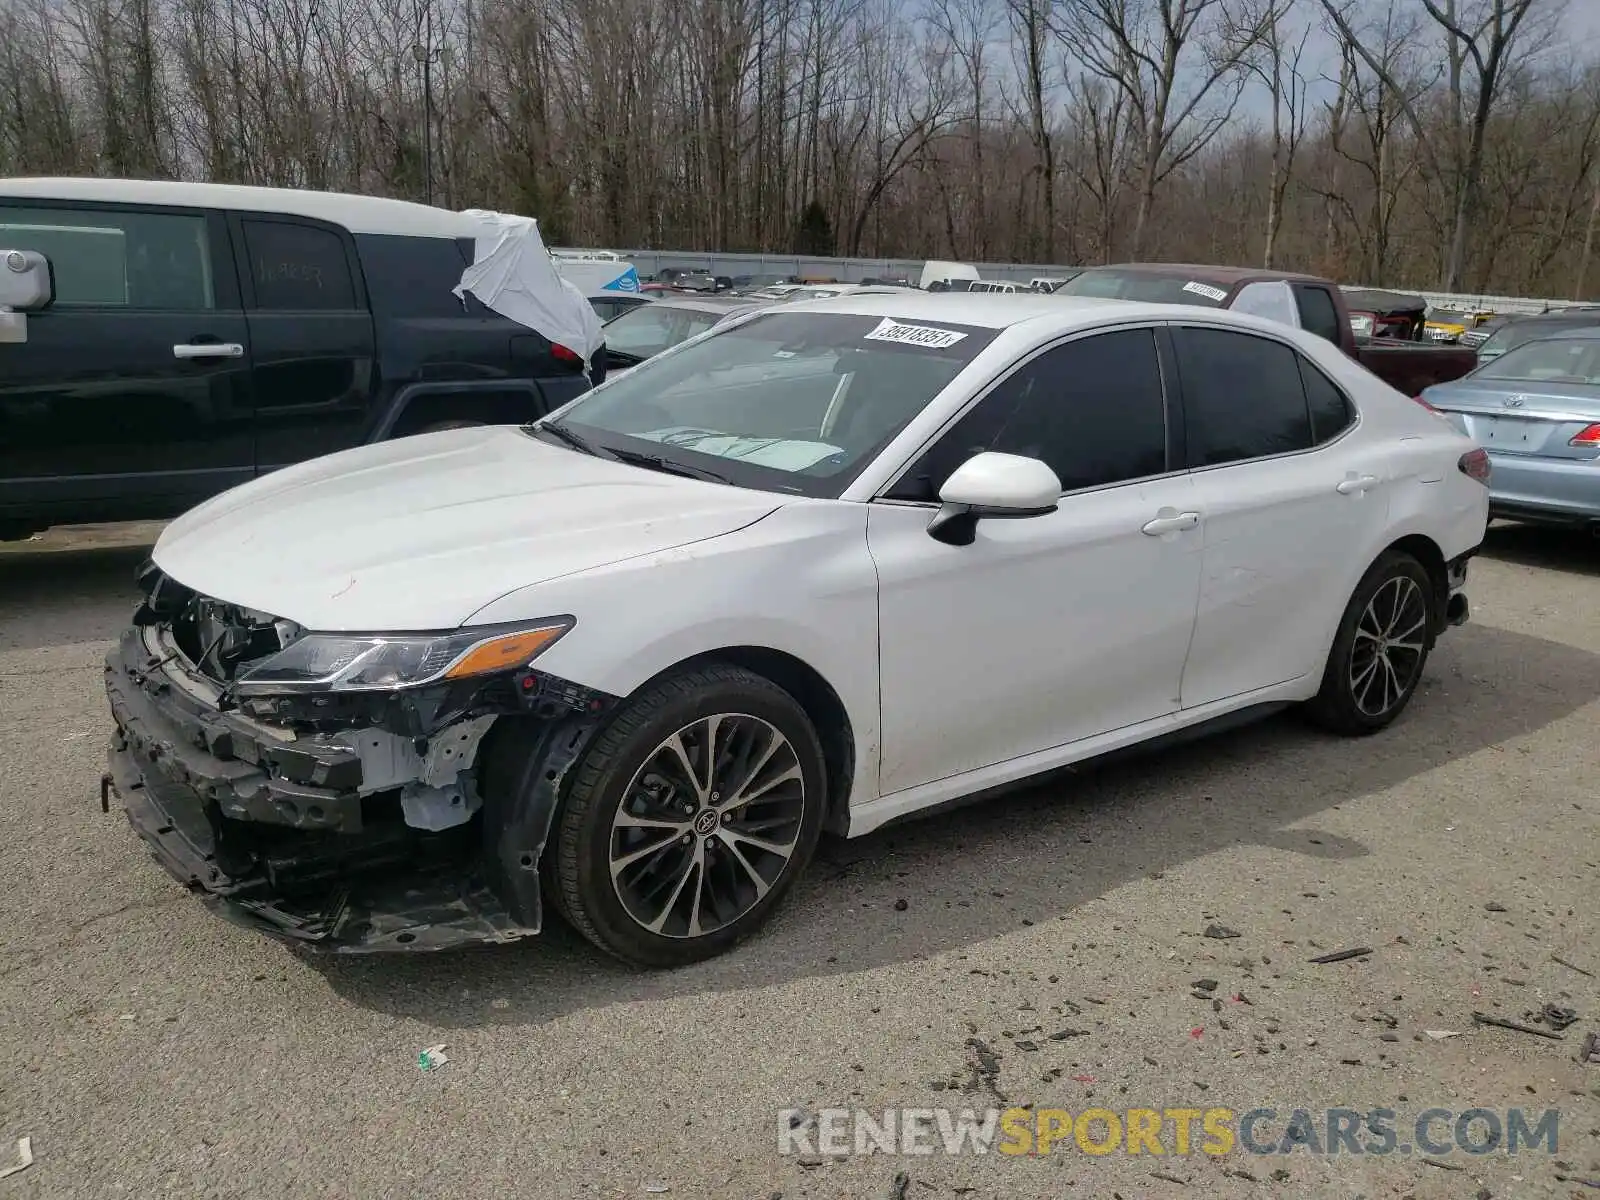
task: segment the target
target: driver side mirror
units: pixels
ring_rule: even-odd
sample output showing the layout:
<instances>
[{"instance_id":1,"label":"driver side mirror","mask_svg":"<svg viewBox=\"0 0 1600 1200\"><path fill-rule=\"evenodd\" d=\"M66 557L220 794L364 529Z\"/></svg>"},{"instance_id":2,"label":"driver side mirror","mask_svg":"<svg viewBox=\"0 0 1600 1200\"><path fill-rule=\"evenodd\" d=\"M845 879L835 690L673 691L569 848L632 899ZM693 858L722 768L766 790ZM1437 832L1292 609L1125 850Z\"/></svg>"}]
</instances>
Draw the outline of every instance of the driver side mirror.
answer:
<instances>
[{"instance_id":1,"label":"driver side mirror","mask_svg":"<svg viewBox=\"0 0 1600 1200\"><path fill-rule=\"evenodd\" d=\"M1044 515L1057 510L1062 488L1058 475L1044 462L1034 458L990 451L975 455L952 473L940 490L941 508L926 530L935 539L950 545L968 545L973 542L978 519L1014 519Z\"/></svg>"},{"instance_id":2,"label":"driver side mirror","mask_svg":"<svg viewBox=\"0 0 1600 1200\"><path fill-rule=\"evenodd\" d=\"M0 343L24 343L27 339L26 313L46 308L54 297L49 260L42 254L34 251L0 249Z\"/></svg>"}]
</instances>

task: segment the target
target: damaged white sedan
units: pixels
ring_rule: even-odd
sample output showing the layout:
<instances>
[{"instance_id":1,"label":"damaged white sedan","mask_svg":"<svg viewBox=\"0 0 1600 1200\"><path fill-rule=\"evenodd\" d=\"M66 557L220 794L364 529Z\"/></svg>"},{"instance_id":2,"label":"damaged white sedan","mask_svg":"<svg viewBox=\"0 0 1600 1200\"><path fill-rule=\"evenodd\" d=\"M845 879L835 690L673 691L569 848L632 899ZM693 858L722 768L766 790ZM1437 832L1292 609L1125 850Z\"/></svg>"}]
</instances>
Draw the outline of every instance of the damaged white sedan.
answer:
<instances>
[{"instance_id":1,"label":"damaged white sedan","mask_svg":"<svg viewBox=\"0 0 1600 1200\"><path fill-rule=\"evenodd\" d=\"M361 953L507 941L539 932L547 903L601 948L636 964L670 967L721 952L760 925L806 865L824 828L854 837L900 817L1134 745L1298 704L1330 730L1366 734L1390 724L1411 699L1436 636L1468 616L1462 584L1487 522L1487 456L1449 425L1310 334L1231 313L1113 301L907 293L848 297L755 313L661 355L529 426L461 429L356 449L277 472L203 504L167 528L141 578L145 601L106 666L115 733L105 785L167 870L236 920L310 947Z\"/></svg>"}]
</instances>

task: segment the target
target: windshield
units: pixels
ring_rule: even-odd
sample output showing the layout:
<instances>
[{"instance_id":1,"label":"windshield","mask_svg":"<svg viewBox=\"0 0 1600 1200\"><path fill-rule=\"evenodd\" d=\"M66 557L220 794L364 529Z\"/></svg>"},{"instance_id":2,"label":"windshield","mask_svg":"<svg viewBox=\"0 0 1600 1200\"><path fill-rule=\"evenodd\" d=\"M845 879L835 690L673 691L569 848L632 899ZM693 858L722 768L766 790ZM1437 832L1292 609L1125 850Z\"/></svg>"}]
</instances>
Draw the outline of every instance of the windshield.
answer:
<instances>
[{"instance_id":1,"label":"windshield","mask_svg":"<svg viewBox=\"0 0 1600 1200\"><path fill-rule=\"evenodd\" d=\"M1492 332L1479 347L1478 352L1480 358L1494 357L1504 353L1515 343L1520 344L1526 337L1519 338L1519 328L1516 323L1504 325Z\"/></svg>"},{"instance_id":2,"label":"windshield","mask_svg":"<svg viewBox=\"0 0 1600 1200\"><path fill-rule=\"evenodd\" d=\"M1561 330L1600 326L1600 313L1594 321L1563 321L1552 322L1542 318L1537 318L1509 323L1495 330L1478 349L1479 357L1493 357L1504 354L1513 349Z\"/></svg>"},{"instance_id":3,"label":"windshield","mask_svg":"<svg viewBox=\"0 0 1600 1200\"><path fill-rule=\"evenodd\" d=\"M1592 385L1600 384L1600 338L1550 338L1527 342L1499 356L1476 372L1478 378L1528 382L1547 382Z\"/></svg>"},{"instance_id":4,"label":"windshield","mask_svg":"<svg viewBox=\"0 0 1600 1200\"><path fill-rule=\"evenodd\" d=\"M927 406L996 335L997 331L947 322L907 321L861 315L793 311L764 313L608 381L544 424L576 436L600 454L637 459L642 452L657 461L646 464L688 473L711 473L740 486L836 498L887 442Z\"/></svg>"},{"instance_id":5,"label":"windshield","mask_svg":"<svg viewBox=\"0 0 1600 1200\"><path fill-rule=\"evenodd\" d=\"M719 311L708 312L658 303L637 307L618 316L604 326L605 344L608 350L623 356L641 361L713 327L727 313Z\"/></svg>"},{"instance_id":6,"label":"windshield","mask_svg":"<svg viewBox=\"0 0 1600 1200\"><path fill-rule=\"evenodd\" d=\"M1056 289L1054 294L1123 299L1152 302L1189 304L1210 307L1220 307L1227 298L1228 290L1207 282L1140 271L1130 271L1111 268L1096 268L1082 272Z\"/></svg>"}]
</instances>

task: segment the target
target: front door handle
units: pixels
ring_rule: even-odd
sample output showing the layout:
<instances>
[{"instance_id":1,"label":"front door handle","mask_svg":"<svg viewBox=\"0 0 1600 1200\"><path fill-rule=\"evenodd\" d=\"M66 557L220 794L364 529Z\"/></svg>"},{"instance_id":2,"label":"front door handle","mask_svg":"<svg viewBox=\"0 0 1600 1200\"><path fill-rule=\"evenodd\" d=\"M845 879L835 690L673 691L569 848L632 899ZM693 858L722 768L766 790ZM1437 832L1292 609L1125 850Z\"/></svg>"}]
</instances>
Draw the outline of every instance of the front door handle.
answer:
<instances>
[{"instance_id":1,"label":"front door handle","mask_svg":"<svg viewBox=\"0 0 1600 1200\"><path fill-rule=\"evenodd\" d=\"M1201 515L1196 512L1178 512L1169 508L1163 508L1158 516L1142 526L1142 533L1151 536L1159 536L1169 533L1192 529L1198 525Z\"/></svg>"},{"instance_id":2,"label":"front door handle","mask_svg":"<svg viewBox=\"0 0 1600 1200\"><path fill-rule=\"evenodd\" d=\"M1341 495L1361 494L1378 483L1378 479L1371 475L1362 475L1358 476L1351 474L1337 485L1336 489Z\"/></svg>"},{"instance_id":3,"label":"front door handle","mask_svg":"<svg viewBox=\"0 0 1600 1200\"><path fill-rule=\"evenodd\" d=\"M176 359L185 360L220 358L236 359L244 357L244 348L242 344L234 343L190 343L173 345L173 354Z\"/></svg>"}]
</instances>

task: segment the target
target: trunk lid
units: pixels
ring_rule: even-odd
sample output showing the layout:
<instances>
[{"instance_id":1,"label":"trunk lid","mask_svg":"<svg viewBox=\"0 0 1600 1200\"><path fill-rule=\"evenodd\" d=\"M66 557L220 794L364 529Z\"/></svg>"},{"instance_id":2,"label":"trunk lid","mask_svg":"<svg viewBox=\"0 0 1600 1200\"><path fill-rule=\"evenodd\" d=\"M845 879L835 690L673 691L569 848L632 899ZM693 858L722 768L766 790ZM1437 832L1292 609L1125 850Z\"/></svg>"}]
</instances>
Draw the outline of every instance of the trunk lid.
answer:
<instances>
[{"instance_id":1,"label":"trunk lid","mask_svg":"<svg viewBox=\"0 0 1600 1200\"><path fill-rule=\"evenodd\" d=\"M1466 379L1427 388L1422 397L1451 420L1462 431L1492 453L1574 460L1593 459L1600 455L1600 441L1572 445L1573 439L1600 422L1600 387L1575 383L1552 383L1526 380Z\"/></svg>"}]
</instances>

